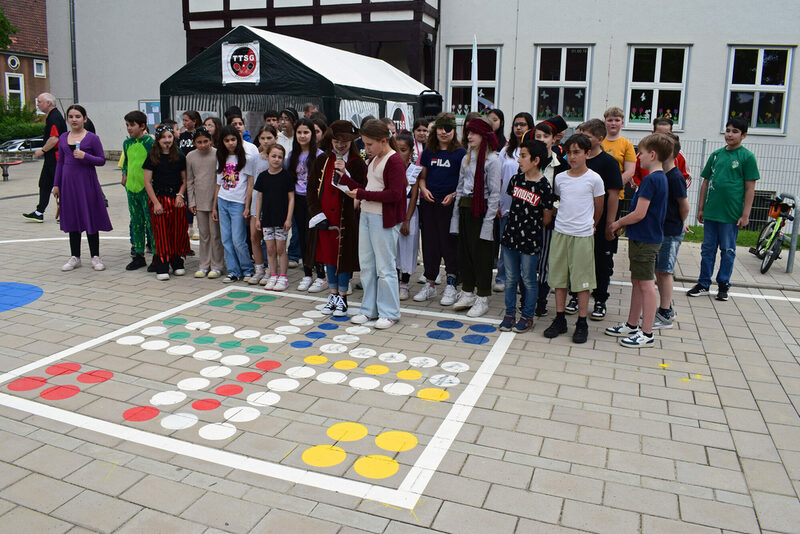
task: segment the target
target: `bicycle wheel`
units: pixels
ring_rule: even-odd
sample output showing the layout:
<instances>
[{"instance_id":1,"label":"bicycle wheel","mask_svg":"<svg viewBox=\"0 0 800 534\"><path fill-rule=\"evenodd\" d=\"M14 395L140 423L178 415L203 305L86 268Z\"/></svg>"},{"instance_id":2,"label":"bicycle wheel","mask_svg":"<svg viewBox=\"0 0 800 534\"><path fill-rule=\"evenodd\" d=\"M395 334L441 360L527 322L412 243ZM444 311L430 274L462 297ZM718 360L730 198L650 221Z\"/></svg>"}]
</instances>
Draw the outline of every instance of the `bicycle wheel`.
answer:
<instances>
[{"instance_id":1,"label":"bicycle wheel","mask_svg":"<svg viewBox=\"0 0 800 534\"><path fill-rule=\"evenodd\" d=\"M766 252L761 265L760 272L763 274L767 273L773 263L779 256L781 251L783 240L782 236L776 236L769 248Z\"/></svg>"},{"instance_id":2,"label":"bicycle wheel","mask_svg":"<svg viewBox=\"0 0 800 534\"><path fill-rule=\"evenodd\" d=\"M755 254L759 259L763 259L765 255L766 249L766 245L774 230L776 225L777 224L775 220L771 220L762 230L759 236L755 249Z\"/></svg>"}]
</instances>

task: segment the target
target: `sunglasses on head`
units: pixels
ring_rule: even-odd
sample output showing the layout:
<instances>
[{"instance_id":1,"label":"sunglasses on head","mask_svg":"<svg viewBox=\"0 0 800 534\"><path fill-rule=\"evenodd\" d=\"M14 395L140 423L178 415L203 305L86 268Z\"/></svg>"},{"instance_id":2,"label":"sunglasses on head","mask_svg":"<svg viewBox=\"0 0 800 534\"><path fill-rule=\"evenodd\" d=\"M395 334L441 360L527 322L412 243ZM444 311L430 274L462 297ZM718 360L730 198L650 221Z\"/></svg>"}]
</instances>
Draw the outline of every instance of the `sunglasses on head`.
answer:
<instances>
[{"instance_id":1,"label":"sunglasses on head","mask_svg":"<svg viewBox=\"0 0 800 534\"><path fill-rule=\"evenodd\" d=\"M451 125L446 125L438 127L443 130L444 130L445 133L449 133L453 131L455 127Z\"/></svg>"}]
</instances>

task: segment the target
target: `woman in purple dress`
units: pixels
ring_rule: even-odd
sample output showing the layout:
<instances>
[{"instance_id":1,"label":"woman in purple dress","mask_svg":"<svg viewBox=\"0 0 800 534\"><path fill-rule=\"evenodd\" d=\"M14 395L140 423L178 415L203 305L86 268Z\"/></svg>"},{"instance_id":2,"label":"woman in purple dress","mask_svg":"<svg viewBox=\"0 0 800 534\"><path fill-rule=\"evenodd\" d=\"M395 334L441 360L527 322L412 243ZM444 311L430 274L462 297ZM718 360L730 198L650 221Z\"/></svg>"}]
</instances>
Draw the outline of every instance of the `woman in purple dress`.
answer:
<instances>
[{"instance_id":1,"label":"woman in purple dress","mask_svg":"<svg viewBox=\"0 0 800 534\"><path fill-rule=\"evenodd\" d=\"M98 136L85 129L86 111L81 105L71 105L67 110L67 122L71 130L59 136L56 173L54 181L53 194L60 205L60 226L63 231L69 233L71 256L61 271L71 271L80 266L81 233L86 231L93 269L99 271L106 269L99 256L99 231L111 231L112 227L105 204L95 168L106 164L102 145Z\"/></svg>"}]
</instances>

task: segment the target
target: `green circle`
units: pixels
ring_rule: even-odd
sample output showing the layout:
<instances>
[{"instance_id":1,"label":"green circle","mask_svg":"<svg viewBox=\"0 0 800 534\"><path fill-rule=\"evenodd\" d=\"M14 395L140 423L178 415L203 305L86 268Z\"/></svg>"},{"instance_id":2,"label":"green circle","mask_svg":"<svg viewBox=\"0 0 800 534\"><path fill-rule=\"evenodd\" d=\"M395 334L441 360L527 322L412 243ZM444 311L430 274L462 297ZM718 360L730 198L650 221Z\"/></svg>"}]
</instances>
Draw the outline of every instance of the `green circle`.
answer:
<instances>
[{"instance_id":1,"label":"green circle","mask_svg":"<svg viewBox=\"0 0 800 534\"><path fill-rule=\"evenodd\" d=\"M167 336L171 339L184 339L189 338L191 334L187 332L173 332Z\"/></svg>"},{"instance_id":2,"label":"green circle","mask_svg":"<svg viewBox=\"0 0 800 534\"><path fill-rule=\"evenodd\" d=\"M209 336L202 336L195 339L193 343L200 344L208 344L213 343L217 340L213 337Z\"/></svg>"},{"instance_id":3,"label":"green circle","mask_svg":"<svg viewBox=\"0 0 800 534\"><path fill-rule=\"evenodd\" d=\"M233 301L229 299L216 299L209 302L209 305L217 307L225 306L229 305L233 303Z\"/></svg>"},{"instance_id":4,"label":"green circle","mask_svg":"<svg viewBox=\"0 0 800 534\"><path fill-rule=\"evenodd\" d=\"M235 291L227 293L227 296L233 298L243 298L247 297L251 295L251 293L242 291Z\"/></svg>"},{"instance_id":5,"label":"green circle","mask_svg":"<svg viewBox=\"0 0 800 534\"><path fill-rule=\"evenodd\" d=\"M258 310L261 306L257 304L250 302L245 302L247 303L242 303L235 306L236 309L240 311L253 311Z\"/></svg>"},{"instance_id":6,"label":"green circle","mask_svg":"<svg viewBox=\"0 0 800 534\"><path fill-rule=\"evenodd\" d=\"M255 345L248 347L245 351L246 353L251 354L261 354L269 351L268 347L264 346L261 346Z\"/></svg>"},{"instance_id":7,"label":"green circle","mask_svg":"<svg viewBox=\"0 0 800 534\"><path fill-rule=\"evenodd\" d=\"M277 299L277 297L270 295L260 295L255 297L251 300L254 302L269 302L273 301Z\"/></svg>"},{"instance_id":8,"label":"green circle","mask_svg":"<svg viewBox=\"0 0 800 534\"><path fill-rule=\"evenodd\" d=\"M162 324L170 326L177 325L182 325L186 323L188 319L176 317L175 318L171 318L164 320Z\"/></svg>"},{"instance_id":9,"label":"green circle","mask_svg":"<svg viewBox=\"0 0 800 534\"><path fill-rule=\"evenodd\" d=\"M225 349L237 348L241 346L241 342L239 341L226 341L219 344L219 347Z\"/></svg>"}]
</instances>

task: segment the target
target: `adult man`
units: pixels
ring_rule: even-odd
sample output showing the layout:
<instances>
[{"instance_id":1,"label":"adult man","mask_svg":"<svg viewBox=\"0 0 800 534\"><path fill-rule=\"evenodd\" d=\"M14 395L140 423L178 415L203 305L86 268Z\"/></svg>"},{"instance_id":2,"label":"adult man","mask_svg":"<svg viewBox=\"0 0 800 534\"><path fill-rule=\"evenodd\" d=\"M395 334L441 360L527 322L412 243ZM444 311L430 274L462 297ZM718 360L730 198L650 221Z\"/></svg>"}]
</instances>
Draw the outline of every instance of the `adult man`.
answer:
<instances>
[{"instance_id":1,"label":"adult man","mask_svg":"<svg viewBox=\"0 0 800 534\"><path fill-rule=\"evenodd\" d=\"M63 116L56 106L56 99L51 93L42 93L37 97L36 102L38 109L47 116L43 136L44 146L35 152L36 157L45 157L39 181L39 202L35 211L22 215L26 219L33 222L43 223L44 213L49 203L53 185L57 159L57 145L59 135L67 131L66 123Z\"/></svg>"}]
</instances>

